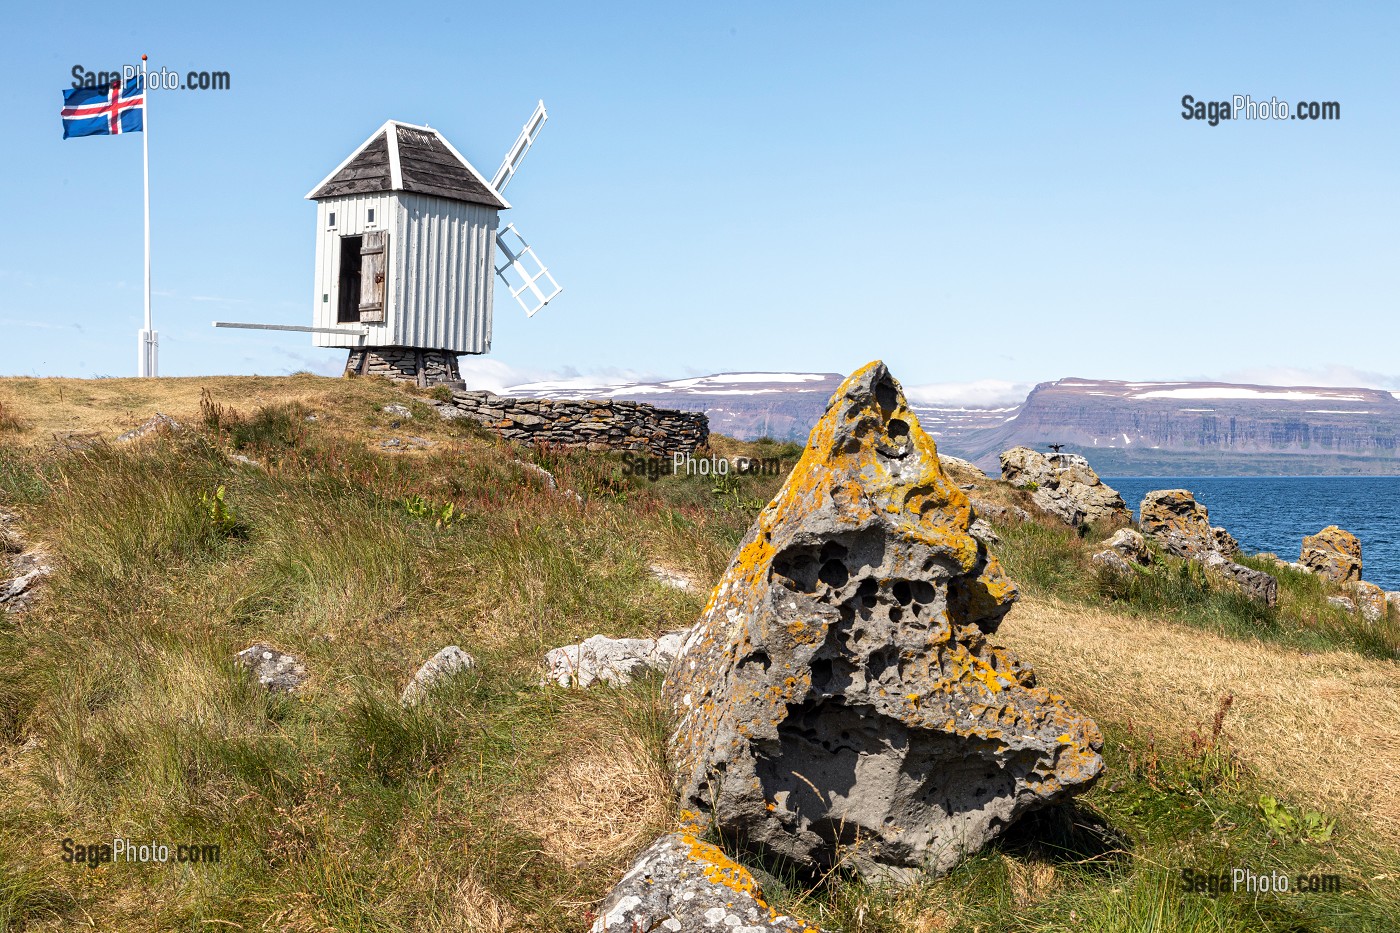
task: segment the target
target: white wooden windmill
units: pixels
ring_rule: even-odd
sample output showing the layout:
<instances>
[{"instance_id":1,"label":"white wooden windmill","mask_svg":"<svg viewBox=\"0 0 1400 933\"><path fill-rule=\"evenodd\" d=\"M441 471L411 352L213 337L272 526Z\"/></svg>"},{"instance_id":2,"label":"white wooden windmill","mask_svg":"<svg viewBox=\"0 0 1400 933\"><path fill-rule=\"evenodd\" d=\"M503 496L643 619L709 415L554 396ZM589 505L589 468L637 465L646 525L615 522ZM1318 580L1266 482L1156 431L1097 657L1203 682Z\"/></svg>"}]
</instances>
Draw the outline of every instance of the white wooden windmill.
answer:
<instances>
[{"instance_id":1,"label":"white wooden windmill","mask_svg":"<svg viewBox=\"0 0 1400 933\"><path fill-rule=\"evenodd\" d=\"M388 120L305 196L318 204L313 325L309 327L215 322L215 326L311 332L315 346L348 348L347 374L375 374L425 385L458 380L457 356L490 351L494 279L499 276L526 314L532 317L563 291L514 224L499 225L499 211L510 208L503 194L549 116L541 100L489 182L434 128Z\"/></svg>"}]
</instances>

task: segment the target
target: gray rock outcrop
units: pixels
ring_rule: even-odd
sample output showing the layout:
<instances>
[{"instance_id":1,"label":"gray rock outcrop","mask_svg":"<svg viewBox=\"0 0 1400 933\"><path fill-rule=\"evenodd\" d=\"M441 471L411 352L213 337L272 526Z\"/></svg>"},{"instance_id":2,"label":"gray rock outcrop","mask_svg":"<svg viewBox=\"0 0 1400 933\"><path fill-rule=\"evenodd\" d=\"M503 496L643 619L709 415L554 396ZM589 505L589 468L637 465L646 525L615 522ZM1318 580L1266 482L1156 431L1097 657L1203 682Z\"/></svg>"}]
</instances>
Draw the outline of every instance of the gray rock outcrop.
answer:
<instances>
[{"instance_id":1,"label":"gray rock outcrop","mask_svg":"<svg viewBox=\"0 0 1400 933\"><path fill-rule=\"evenodd\" d=\"M305 684L309 676L303 663L294 656L262 643L257 643L237 653L237 661L246 668L261 686L270 692L291 693Z\"/></svg>"},{"instance_id":2,"label":"gray rock outcrop","mask_svg":"<svg viewBox=\"0 0 1400 933\"><path fill-rule=\"evenodd\" d=\"M1277 579L1266 572L1253 569L1230 560L1219 552L1212 551L1206 554L1199 560L1208 573L1234 584L1248 596L1270 607L1276 606L1278 591Z\"/></svg>"},{"instance_id":3,"label":"gray rock outcrop","mask_svg":"<svg viewBox=\"0 0 1400 933\"><path fill-rule=\"evenodd\" d=\"M1227 558L1232 558L1239 555L1240 548L1236 540L1226 528L1216 526L1211 528L1215 542L1215 549Z\"/></svg>"},{"instance_id":4,"label":"gray rock outcrop","mask_svg":"<svg viewBox=\"0 0 1400 933\"><path fill-rule=\"evenodd\" d=\"M182 426L172 418L162 413L157 413L137 427L118 436L116 441L125 443L156 433L172 433L182 431Z\"/></svg>"},{"instance_id":5,"label":"gray rock outcrop","mask_svg":"<svg viewBox=\"0 0 1400 933\"><path fill-rule=\"evenodd\" d=\"M30 548L20 530L18 516L9 510L0 509L0 611L19 612L27 608L36 595L38 584L53 572L53 565L47 553L41 547Z\"/></svg>"},{"instance_id":6,"label":"gray rock outcrop","mask_svg":"<svg viewBox=\"0 0 1400 933\"><path fill-rule=\"evenodd\" d=\"M1186 489L1152 490L1143 499L1140 510L1140 527L1144 535L1151 538L1169 553L1181 558L1199 563L1215 581L1236 587L1254 599L1271 607L1276 605L1278 589L1277 580L1270 574L1247 567L1231 559L1239 554L1238 545L1226 529L1210 525L1208 510Z\"/></svg>"},{"instance_id":7,"label":"gray rock outcrop","mask_svg":"<svg viewBox=\"0 0 1400 933\"><path fill-rule=\"evenodd\" d=\"M1150 565L1152 561L1152 554L1142 534L1130 528L1123 528L1116 531L1104 544L1105 549L1114 551L1126 560L1142 566Z\"/></svg>"},{"instance_id":8,"label":"gray rock outcrop","mask_svg":"<svg viewBox=\"0 0 1400 933\"><path fill-rule=\"evenodd\" d=\"M1031 497L1037 506L1071 526L1109 521L1129 521L1131 516L1122 498L1115 490L1103 483L1084 457L1075 454L1055 453L1046 455L1025 447L1017 447L1003 452L1000 456L1002 478L1014 486L1031 489Z\"/></svg>"},{"instance_id":9,"label":"gray rock outcrop","mask_svg":"<svg viewBox=\"0 0 1400 933\"><path fill-rule=\"evenodd\" d=\"M970 461L945 454L940 454L940 462L946 470L964 473L977 480L984 480L989 478L983 470Z\"/></svg>"},{"instance_id":10,"label":"gray rock outcrop","mask_svg":"<svg viewBox=\"0 0 1400 933\"><path fill-rule=\"evenodd\" d=\"M1365 581L1353 581L1345 586L1347 593L1355 602L1365 621L1375 623L1385 618L1388 612L1389 600L1386 592L1376 584Z\"/></svg>"},{"instance_id":11,"label":"gray rock outcrop","mask_svg":"<svg viewBox=\"0 0 1400 933\"><path fill-rule=\"evenodd\" d=\"M601 905L590 933L769 933L823 933L817 928L778 913L763 902L758 885L751 874L716 847L684 834L671 834L662 837L645 849Z\"/></svg>"},{"instance_id":12,"label":"gray rock outcrop","mask_svg":"<svg viewBox=\"0 0 1400 933\"><path fill-rule=\"evenodd\" d=\"M1299 562L1311 572L1318 574L1335 583L1346 583L1361 580L1363 567L1361 543L1353 534L1334 525L1323 529L1316 534L1304 537Z\"/></svg>"},{"instance_id":13,"label":"gray rock outcrop","mask_svg":"<svg viewBox=\"0 0 1400 933\"><path fill-rule=\"evenodd\" d=\"M400 696L400 703L405 706L417 705L427 698L433 687L451 677L476 667L476 660L457 645L449 645L438 652L420 667L412 679L405 687Z\"/></svg>"},{"instance_id":14,"label":"gray rock outcrop","mask_svg":"<svg viewBox=\"0 0 1400 933\"><path fill-rule=\"evenodd\" d=\"M543 659L546 672L542 680L563 687L587 688L597 683L613 686L625 686L638 677L651 672L664 672L676 657L685 632L672 632L657 638L612 638L597 634L578 644L552 649Z\"/></svg>"},{"instance_id":15,"label":"gray rock outcrop","mask_svg":"<svg viewBox=\"0 0 1400 933\"><path fill-rule=\"evenodd\" d=\"M1140 529L1144 535L1155 540L1169 553L1182 558L1193 559L1218 550L1218 542L1215 530L1211 525L1206 507L1196 501L1190 491L1182 489L1148 491L1140 506Z\"/></svg>"},{"instance_id":16,"label":"gray rock outcrop","mask_svg":"<svg viewBox=\"0 0 1400 933\"><path fill-rule=\"evenodd\" d=\"M670 742L685 821L696 830L712 826L725 838L817 871L840 863L871 879L906 881L948 869L1029 811L1087 789L1103 769L1097 725L1035 682L1033 670L991 639L1017 592L987 548L968 532L972 514L967 498L942 472L934 446L883 364L876 362L855 373L838 389L788 480L748 532L667 676L663 694L680 719Z\"/></svg>"}]
</instances>

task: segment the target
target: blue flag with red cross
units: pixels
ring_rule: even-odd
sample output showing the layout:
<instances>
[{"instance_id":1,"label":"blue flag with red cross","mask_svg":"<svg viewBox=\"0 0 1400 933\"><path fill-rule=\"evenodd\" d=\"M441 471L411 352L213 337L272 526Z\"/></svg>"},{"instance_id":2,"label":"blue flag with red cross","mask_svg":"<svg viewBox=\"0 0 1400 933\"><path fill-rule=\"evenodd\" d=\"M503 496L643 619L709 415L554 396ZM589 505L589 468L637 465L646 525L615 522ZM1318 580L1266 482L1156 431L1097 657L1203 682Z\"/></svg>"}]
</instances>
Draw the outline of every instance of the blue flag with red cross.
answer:
<instances>
[{"instance_id":1,"label":"blue flag with red cross","mask_svg":"<svg viewBox=\"0 0 1400 933\"><path fill-rule=\"evenodd\" d=\"M76 88L63 91L64 103L61 113L63 124L63 138L103 135L116 135L143 131L145 93L139 77L133 77L122 87L115 81L107 87Z\"/></svg>"}]
</instances>

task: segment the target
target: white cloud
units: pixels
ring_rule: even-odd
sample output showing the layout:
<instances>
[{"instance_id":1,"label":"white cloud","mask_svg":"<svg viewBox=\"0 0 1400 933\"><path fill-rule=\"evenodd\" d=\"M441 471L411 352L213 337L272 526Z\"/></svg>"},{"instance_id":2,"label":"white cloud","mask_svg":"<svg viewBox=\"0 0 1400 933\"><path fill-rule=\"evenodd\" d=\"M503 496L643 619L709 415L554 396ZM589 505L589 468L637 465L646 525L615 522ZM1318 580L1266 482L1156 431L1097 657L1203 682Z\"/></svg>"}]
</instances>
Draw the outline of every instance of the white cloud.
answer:
<instances>
[{"instance_id":1,"label":"white cloud","mask_svg":"<svg viewBox=\"0 0 1400 933\"><path fill-rule=\"evenodd\" d=\"M1215 381L1236 382L1274 386L1302 386L1325 387L1400 389L1400 375L1386 374L1358 369L1340 364L1328 364L1317 368L1284 367L1254 367L1228 372Z\"/></svg>"},{"instance_id":2,"label":"white cloud","mask_svg":"<svg viewBox=\"0 0 1400 933\"><path fill-rule=\"evenodd\" d=\"M967 382L934 383L905 387L905 395L914 405L929 406L951 406L996 407L1006 405L1017 405L1024 402L1032 387L1028 384L992 379L985 379Z\"/></svg>"}]
</instances>

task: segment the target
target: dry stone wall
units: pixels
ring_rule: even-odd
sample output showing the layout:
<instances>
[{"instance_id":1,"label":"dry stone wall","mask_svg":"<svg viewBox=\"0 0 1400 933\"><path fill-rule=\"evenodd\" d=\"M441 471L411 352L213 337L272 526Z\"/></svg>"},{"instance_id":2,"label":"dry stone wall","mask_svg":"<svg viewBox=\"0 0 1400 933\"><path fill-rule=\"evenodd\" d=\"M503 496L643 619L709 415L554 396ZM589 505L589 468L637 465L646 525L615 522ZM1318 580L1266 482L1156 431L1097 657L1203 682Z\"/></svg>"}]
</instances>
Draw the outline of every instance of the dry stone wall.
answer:
<instances>
[{"instance_id":1,"label":"dry stone wall","mask_svg":"<svg viewBox=\"0 0 1400 933\"><path fill-rule=\"evenodd\" d=\"M691 453L708 443L709 419L702 413L662 409L642 403L619 400L562 400L500 397L485 391L458 391L438 409L448 416L469 417L506 439L524 443L593 450L626 450L644 452L657 457L668 457L678 453Z\"/></svg>"}]
</instances>

